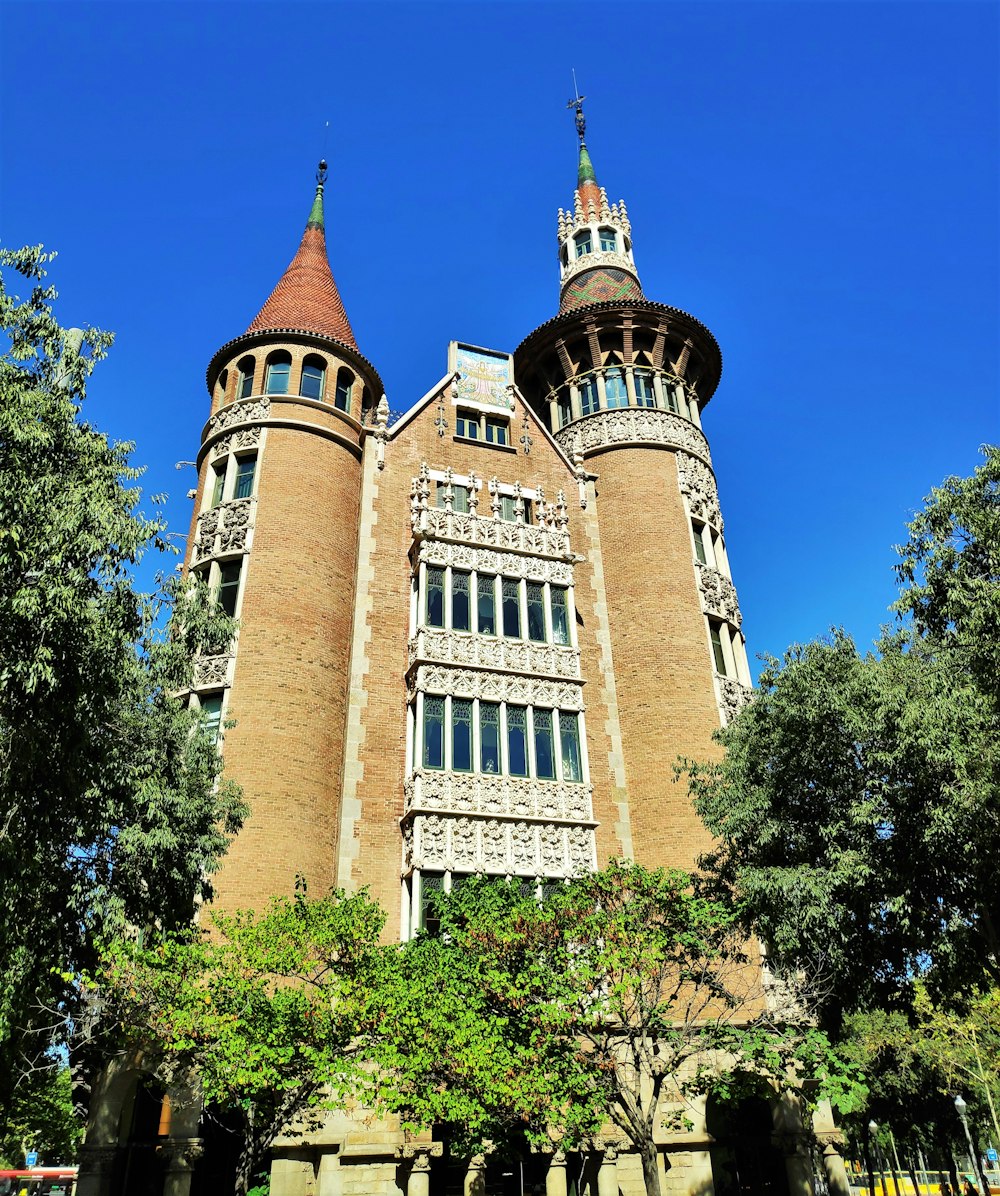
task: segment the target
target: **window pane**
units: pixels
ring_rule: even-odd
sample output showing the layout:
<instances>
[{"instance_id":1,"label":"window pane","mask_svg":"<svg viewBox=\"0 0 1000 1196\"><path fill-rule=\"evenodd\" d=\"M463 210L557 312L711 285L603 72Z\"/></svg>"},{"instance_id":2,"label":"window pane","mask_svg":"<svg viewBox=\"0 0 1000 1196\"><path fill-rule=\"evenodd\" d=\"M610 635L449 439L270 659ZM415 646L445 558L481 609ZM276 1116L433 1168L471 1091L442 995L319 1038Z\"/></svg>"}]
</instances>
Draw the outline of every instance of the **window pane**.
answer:
<instances>
[{"instance_id":1,"label":"window pane","mask_svg":"<svg viewBox=\"0 0 1000 1196\"><path fill-rule=\"evenodd\" d=\"M674 385L664 380L663 385L664 391L666 398L667 409L674 413L678 413L678 405Z\"/></svg>"},{"instance_id":2,"label":"window pane","mask_svg":"<svg viewBox=\"0 0 1000 1196\"><path fill-rule=\"evenodd\" d=\"M553 726L551 710L542 710L535 708L534 713L534 736L536 776L541 779L555 779L555 765L553 747Z\"/></svg>"},{"instance_id":3,"label":"window pane","mask_svg":"<svg viewBox=\"0 0 1000 1196\"><path fill-rule=\"evenodd\" d=\"M435 896L444 891L444 873L421 872L421 907L419 915L419 929L424 930L431 936L437 935L440 930L440 921L433 911L433 904Z\"/></svg>"},{"instance_id":4,"label":"window pane","mask_svg":"<svg viewBox=\"0 0 1000 1196\"><path fill-rule=\"evenodd\" d=\"M271 394L286 394L288 390L290 367L290 362L271 362L267 367L266 393Z\"/></svg>"},{"instance_id":5,"label":"window pane","mask_svg":"<svg viewBox=\"0 0 1000 1196\"><path fill-rule=\"evenodd\" d=\"M427 568L426 622L429 627L444 627L444 570L440 568Z\"/></svg>"},{"instance_id":6,"label":"window pane","mask_svg":"<svg viewBox=\"0 0 1000 1196\"><path fill-rule=\"evenodd\" d=\"M500 515L503 520L511 522L516 521L516 513L515 501L512 496L504 495L500 495Z\"/></svg>"},{"instance_id":7,"label":"window pane","mask_svg":"<svg viewBox=\"0 0 1000 1196\"><path fill-rule=\"evenodd\" d=\"M596 382L593 377L587 377L581 381L580 386L581 410L584 415L590 414L599 410L599 397Z\"/></svg>"},{"instance_id":8,"label":"window pane","mask_svg":"<svg viewBox=\"0 0 1000 1196\"><path fill-rule=\"evenodd\" d=\"M485 424L486 438L487 442L502 445L508 444L508 424L504 421L487 418Z\"/></svg>"},{"instance_id":9,"label":"window pane","mask_svg":"<svg viewBox=\"0 0 1000 1196\"><path fill-rule=\"evenodd\" d=\"M481 753L480 766L481 772L488 774L499 774L501 770L499 706L497 704L480 702L480 747Z\"/></svg>"},{"instance_id":10,"label":"window pane","mask_svg":"<svg viewBox=\"0 0 1000 1196\"><path fill-rule=\"evenodd\" d=\"M464 411L459 411L456 416L456 435L474 439L479 439L479 416L473 413Z\"/></svg>"},{"instance_id":11,"label":"window pane","mask_svg":"<svg viewBox=\"0 0 1000 1196\"><path fill-rule=\"evenodd\" d=\"M582 773L579 734L579 720L577 714L564 712L559 715L562 773L562 777L564 781L578 782L582 780Z\"/></svg>"},{"instance_id":12,"label":"window pane","mask_svg":"<svg viewBox=\"0 0 1000 1196\"><path fill-rule=\"evenodd\" d=\"M591 252L592 248L591 237L589 231L577 234L574 239L576 257L582 256Z\"/></svg>"},{"instance_id":13,"label":"window pane","mask_svg":"<svg viewBox=\"0 0 1000 1196\"><path fill-rule=\"evenodd\" d=\"M721 634L720 627L715 624L711 624L711 640L716 671L723 675L727 674L725 657L721 641Z\"/></svg>"},{"instance_id":14,"label":"window pane","mask_svg":"<svg viewBox=\"0 0 1000 1196\"><path fill-rule=\"evenodd\" d=\"M217 507L222 501L226 470L225 464L214 467L213 473L211 507Z\"/></svg>"},{"instance_id":15,"label":"window pane","mask_svg":"<svg viewBox=\"0 0 1000 1196\"><path fill-rule=\"evenodd\" d=\"M220 572L220 582L218 594L218 602L223 611L231 617L235 616L236 605L239 588L242 560L222 565Z\"/></svg>"},{"instance_id":16,"label":"window pane","mask_svg":"<svg viewBox=\"0 0 1000 1196\"><path fill-rule=\"evenodd\" d=\"M613 230L605 228L600 228L599 233L601 250L607 252L614 252L617 248L616 234Z\"/></svg>"},{"instance_id":17,"label":"window pane","mask_svg":"<svg viewBox=\"0 0 1000 1196\"><path fill-rule=\"evenodd\" d=\"M519 584L516 580L504 579L502 583L502 602L503 634L508 637L521 638L519 591Z\"/></svg>"},{"instance_id":18,"label":"window pane","mask_svg":"<svg viewBox=\"0 0 1000 1196\"><path fill-rule=\"evenodd\" d=\"M218 738L221 722L222 694L213 694L211 695L202 695L200 699L200 707L204 716L204 730L212 742L216 742Z\"/></svg>"},{"instance_id":19,"label":"window pane","mask_svg":"<svg viewBox=\"0 0 1000 1196\"><path fill-rule=\"evenodd\" d=\"M544 643L545 637L544 596L543 585L535 583L527 583L527 612L528 636L532 640Z\"/></svg>"},{"instance_id":20,"label":"window pane","mask_svg":"<svg viewBox=\"0 0 1000 1196\"><path fill-rule=\"evenodd\" d=\"M463 513L467 513L469 509L469 493L467 488L463 485L455 484L452 489L452 509L457 512Z\"/></svg>"},{"instance_id":21,"label":"window pane","mask_svg":"<svg viewBox=\"0 0 1000 1196\"><path fill-rule=\"evenodd\" d=\"M299 391L302 396L318 400L322 397L325 369L312 364L306 364L303 368Z\"/></svg>"},{"instance_id":22,"label":"window pane","mask_svg":"<svg viewBox=\"0 0 1000 1196\"><path fill-rule=\"evenodd\" d=\"M561 391L557 398L557 408L560 427L564 426L572 420L572 416L571 395L566 391Z\"/></svg>"},{"instance_id":23,"label":"window pane","mask_svg":"<svg viewBox=\"0 0 1000 1196\"><path fill-rule=\"evenodd\" d=\"M245 370L241 369L237 387L237 398L246 398L251 396L253 391L254 371L253 366L248 366Z\"/></svg>"},{"instance_id":24,"label":"window pane","mask_svg":"<svg viewBox=\"0 0 1000 1196\"><path fill-rule=\"evenodd\" d=\"M608 409L628 406L627 390L624 376L621 370L617 368L607 370L605 377L605 383Z\"/></svg>"},{"instance_id":25,"label":"window pane","mask_svg":"<svg viewBox=\"0 0 1000 1196\"><path fill-rule=\"evenodd\" d=\"M635 370L634 375L634 382L637 405L651 407L655 405L654 393L651 373L645 370Z\"/></svg>"},{"instance_id":26,"label":"window pane","mask_svg":"<svg viewBox=\"0 0 1000 1196\"><path fill-rule=\"evenodd\" d=\"M237 469L234 493L234 498L242 499L250 497L252 493L256 466L256 457L241 458L237 464Z\"/></svg>"},{"instance_id":27,"label":"window pane","mask_svg":"<svg viewBox=\"0 0 1000 1196\"><path fill-rule=\"evenodd\" d=\"M459 771L472 771L472 702L467 700L452 699L452 769Z\"/></svg>"},{"instance_id":28,"label":"window pane","mask_svg":"<svg viewBox=\"0 0 1000 1196\"><path fill-rule=\"evenodd\" d=\"M516 776L527 776L526 707L507 706L508 769L510 774Z\"/></svg>"},{"instance_id":29,"label":"window pane","mask_svg":"<svg viewBox=\"0 0 1000 1196\"><path fill-rule=\"evenodd\" d=\"M495 635L496 631L495 610L495 577L487 575L480 575L477 580L478 598L478 631L484 634Z\"/></svg>"},{"instance_id":30,"label":"window pane","mask_svg":"<svg viewBox=\"0 0 1000 1196\"><path fill-rule=\"evenodd\" d=\"M707 565L707 560L703 538L703 527L697 525L693 525L693 530L695 554L698 561Z\"/></svg>"},{"instance_id":31,"label":"window pane","mask_svg":"<svg viewBox=\"0 0 1000 1196\"><path fill-rule=\"evenodd\" d=\"M568 593L565 588L552 586L550 595L553 632L553 641L557 644L566 645L570 643L570 634L568 616Z\"/></svg>"},{"instance_id":32,"label":"window pane","mask_svg":"<svg viewBox=\"0 0 1000 1196\"><path fill-rule=\"evenodd\" d=\"M429 768L444 768L443 738L445 701L443 697L424 696L423 743L423 766Z\"/></svg>"},{"instance_id":33,"label":"window pane","mask_svg":"<svg viewBox=\"0 0 1000 1196\"><path fill-rule=\"evenodd\" d=\"M469 573L461 571L452 571L452 629L462 631L469 631L471 627L471 604L470 599L471 577Z\"/></svg>"}]
</instances>

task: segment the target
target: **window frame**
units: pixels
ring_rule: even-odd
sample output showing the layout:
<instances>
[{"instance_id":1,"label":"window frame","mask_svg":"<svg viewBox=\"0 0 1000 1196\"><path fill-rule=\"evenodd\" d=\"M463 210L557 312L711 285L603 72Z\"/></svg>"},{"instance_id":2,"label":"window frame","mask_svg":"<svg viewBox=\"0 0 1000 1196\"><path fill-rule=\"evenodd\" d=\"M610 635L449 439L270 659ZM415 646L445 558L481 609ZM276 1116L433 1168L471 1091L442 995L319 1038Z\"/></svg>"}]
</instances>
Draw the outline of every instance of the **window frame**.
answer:
<instances>
[{"instance_id":1,"label":"window frame","mask_svg":"<svg viewBox=\"0 0 1000 1196\"><path fill-rule=\"evenodd\" d=\"M299 382L299 396L315 401L323 402L325 389L327 366L324 360L314 355L310 355L303 359ZM317 377L317 394L311 394L305 390L306 377ZM314 370L316 375L307 375L308 370Z\"/></svg>"},{"instance_id":2,"label":"window frame","mask_svg":"<svg viewBox=\"0 0 1000 1196\"><path fill-rule=\"evenodd\" d=\"M265 377L264 394L271 396L281 396L289 394L290 386L292 361L291 356L287 351L280 350L268 355L265 364ZM272 377L280 378L283 373L284 379L284 387L278 390L272 386Z\"/></svg>"}]
</instances>

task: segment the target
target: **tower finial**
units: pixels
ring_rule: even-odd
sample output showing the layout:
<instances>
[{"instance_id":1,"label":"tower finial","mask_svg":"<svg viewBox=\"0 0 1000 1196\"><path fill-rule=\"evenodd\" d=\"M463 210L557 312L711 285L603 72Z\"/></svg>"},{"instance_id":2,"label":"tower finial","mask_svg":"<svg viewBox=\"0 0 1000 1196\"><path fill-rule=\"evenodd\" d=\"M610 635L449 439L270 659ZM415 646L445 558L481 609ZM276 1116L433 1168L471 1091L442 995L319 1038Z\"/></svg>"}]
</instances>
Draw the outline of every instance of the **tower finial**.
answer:
<instances>
[{"instance_id":1,"label":"tower finial","mask_svg":"<svg viewBox=\"0 0 1000 1196\"><path fill-rule=\"evenodd\" d=\"M319 163L316 175L316 180L319 187L324 186L327 179L328 171L328 164L324 157Z\"/></svg>"},{"instance_id":2,"label":"tower finial","mask_svg":"<svg viewBox=\"0 0 1000 1196\"><path fill-rule=\"evenodd\" d=\"M586 96L580 96L575 73L575 67L572 70L573 77L575 98L571 98L566 105L568 109L575 109L575 120L577 132L581 145L584 143L586 124L585 116L583 110L583 106Z\"/></svg>"}]
</instances>

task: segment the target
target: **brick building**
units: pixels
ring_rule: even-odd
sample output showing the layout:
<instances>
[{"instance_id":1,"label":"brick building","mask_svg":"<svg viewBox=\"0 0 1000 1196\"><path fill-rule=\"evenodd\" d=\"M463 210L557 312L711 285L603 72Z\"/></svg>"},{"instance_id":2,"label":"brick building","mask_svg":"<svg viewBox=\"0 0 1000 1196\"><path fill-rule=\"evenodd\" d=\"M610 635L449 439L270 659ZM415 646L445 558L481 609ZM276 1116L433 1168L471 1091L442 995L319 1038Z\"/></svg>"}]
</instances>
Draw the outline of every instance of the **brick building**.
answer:
<instances>
[{"instance_id":1,"label":"brick building","mask_svg":"<svg viewBox=\"0 0 1000 1196\"><path fill-rule=\"evenodd\" d=\"M721 356L713 335L694 316L644 297L624 202L610 204L594 173L578 109L579 171L571 206L558 214L559 311L512 352L452 342L444 376L400 413L391 413L376 369L359 350L327 260L322 169L305 232L292 262L246 332L220 347L207 369L211 406L198 453L199 480L186 564L203 575L241 626L231 654L200 661L193 698L223 725L225 770L244 787L252 811L218 878L219 903L251 907L304 873L314 891L368 886L402 939L421 926L427 892L481 871L540 888L619 856L654 865L691 866L708 839L671 767L678 756L709 757L713 733L746 698L750 677L702 414L720 382ZM332 1117L323 1133L279 1149L272 1180L274 1196L521 1191L500 1169L446 1168L430 1143L404 1144L400 1134ZM593 1157L539 1159L528 1181L553 1196L643 1192L639 1160L611 1149ZM688 1134L662 1135L672 1191L711 1190L714 1164L705 1124ZM177 1151L175 1192L187 1191L191 1158Z\"/></svg>"}]
</instances>

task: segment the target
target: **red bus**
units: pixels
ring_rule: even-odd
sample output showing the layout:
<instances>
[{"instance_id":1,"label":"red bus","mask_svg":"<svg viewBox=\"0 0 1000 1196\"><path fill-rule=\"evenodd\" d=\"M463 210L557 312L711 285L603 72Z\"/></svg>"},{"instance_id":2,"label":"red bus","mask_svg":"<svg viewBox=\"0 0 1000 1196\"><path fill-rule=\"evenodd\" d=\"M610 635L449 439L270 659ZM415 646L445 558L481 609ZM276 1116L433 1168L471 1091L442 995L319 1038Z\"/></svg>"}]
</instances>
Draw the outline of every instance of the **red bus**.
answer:
<instances>
[{"instance_id":1,"label":"red bus","mask_svg":"<svg viewBox=\"0 0 1000 1196\"><path fill-rule=\"evenodd\" d=\"M74 1166L45 1166L13 1170L0 1170L0 1196L73 1196L75 1191L78 1168Z\"/></svg>"}]
</instances>

